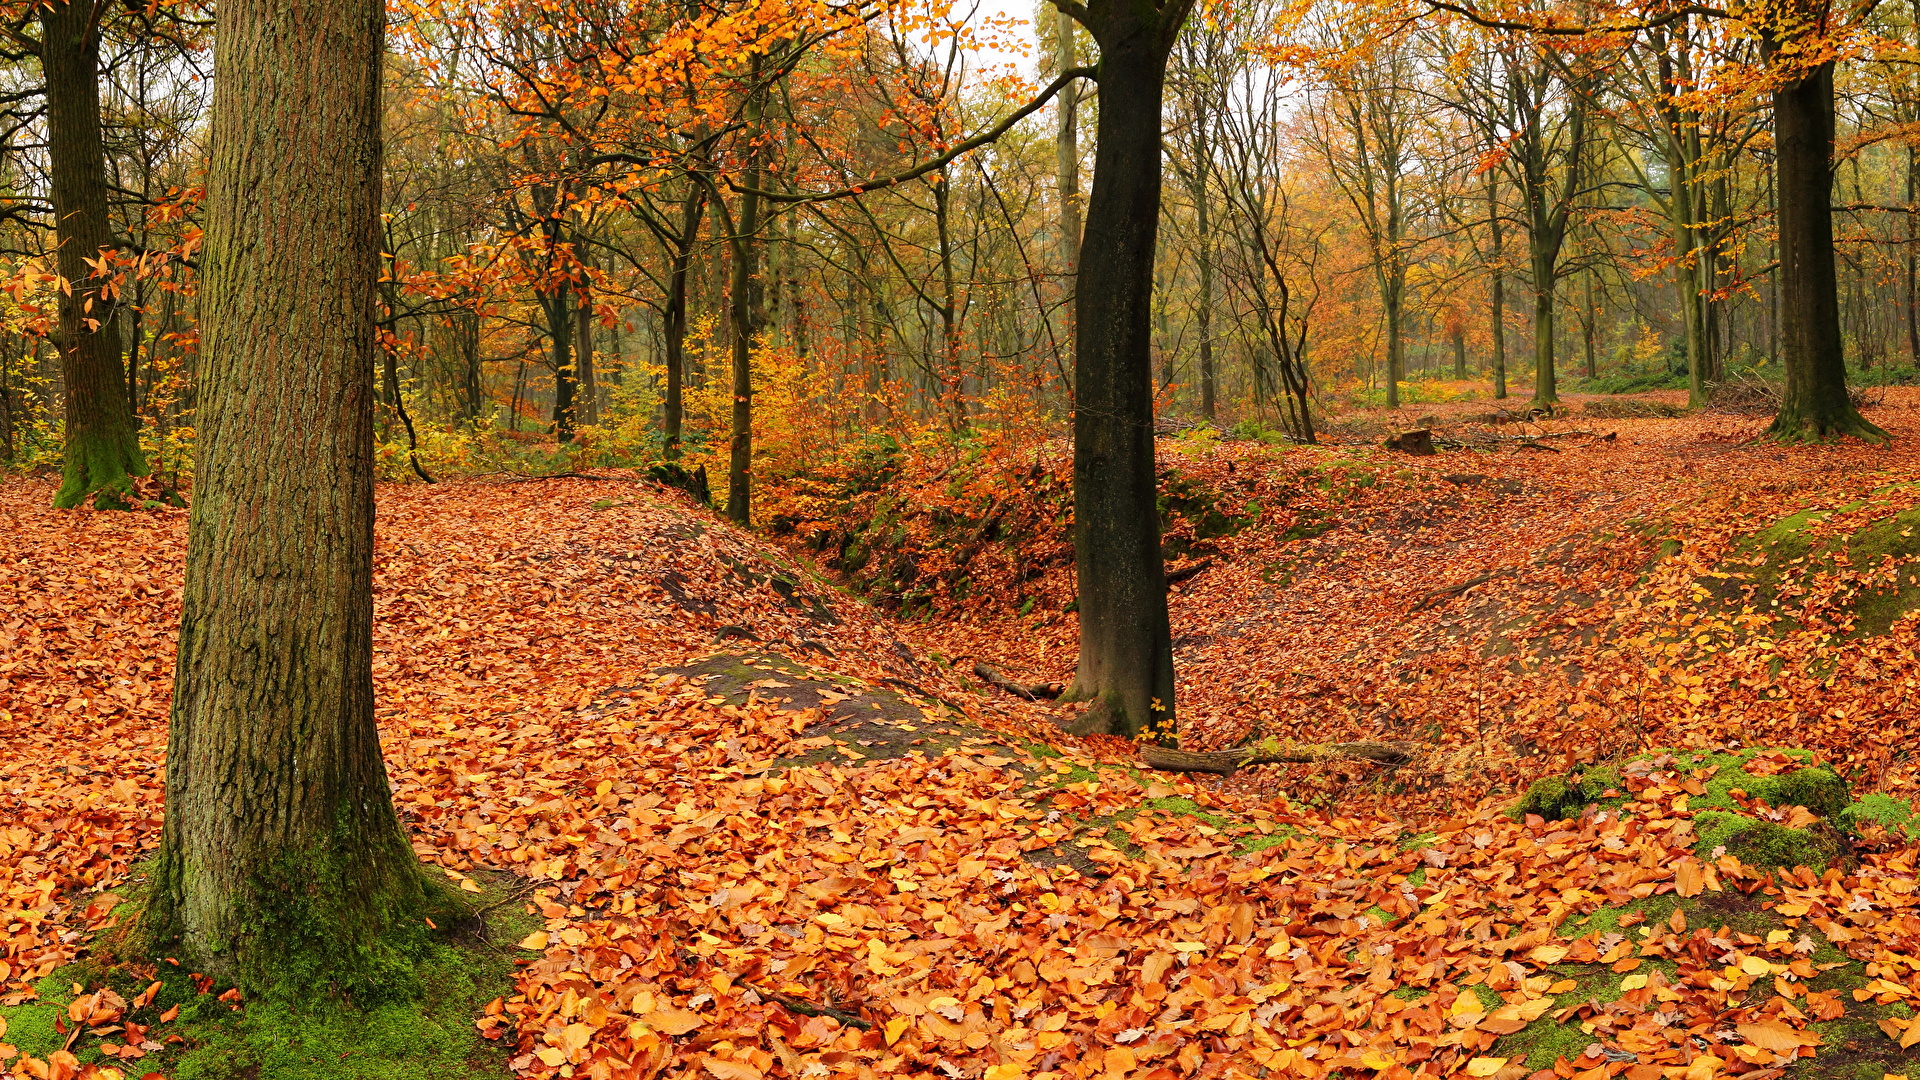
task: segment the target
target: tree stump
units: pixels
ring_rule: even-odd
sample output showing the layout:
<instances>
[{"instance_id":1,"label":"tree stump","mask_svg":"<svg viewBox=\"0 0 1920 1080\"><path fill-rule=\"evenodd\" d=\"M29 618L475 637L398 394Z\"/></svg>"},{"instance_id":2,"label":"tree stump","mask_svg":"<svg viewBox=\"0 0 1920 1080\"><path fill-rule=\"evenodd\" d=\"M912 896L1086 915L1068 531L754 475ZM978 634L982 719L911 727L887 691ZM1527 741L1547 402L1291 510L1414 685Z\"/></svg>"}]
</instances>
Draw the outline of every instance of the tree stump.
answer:
<instances>
[{"instance_id":1,"label":"tree stump","mask_svg":"<svg viewBox=\"0 0 1920 1080\"><path fill-rule=\"evenodd\" d=\"M1430 456L1436 454L1431 429L1419 428L1397 433L1384 440L1382 445L1388 449L1402 452L1415 456Z\"/></svg>"}]
</instances>

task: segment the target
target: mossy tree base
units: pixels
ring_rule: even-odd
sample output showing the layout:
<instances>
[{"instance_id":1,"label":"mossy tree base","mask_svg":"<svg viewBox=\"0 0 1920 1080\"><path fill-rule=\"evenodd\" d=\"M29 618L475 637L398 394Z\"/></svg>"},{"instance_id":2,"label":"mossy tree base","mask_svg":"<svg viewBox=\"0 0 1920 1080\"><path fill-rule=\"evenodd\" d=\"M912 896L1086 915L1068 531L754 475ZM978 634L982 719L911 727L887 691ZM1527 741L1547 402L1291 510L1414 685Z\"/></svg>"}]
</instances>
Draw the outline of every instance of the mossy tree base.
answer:
<instances>
[{"instance_id":1,"label":"mossy tree base","mask_svg":"<svg viewBox=\"0 0 1920 1080\"><path fill-rule=\"evenodd\" d=\"M1844 436L1851 436L1870 443L1883 444L1891 442L1892 435L1865 418L1849 402L1838 405L1825 408L1803 408L1788 404L1783 406L1762 437L1770 440L1788 444L1817 444L1835 441Z\"/></svg>"},{"instance_id":2,"label":"mossy tree base","mask_svg":"<svg viewBox=\"0 0 1920 1080\"><path fill-rule=\"evenodd\" d=\"M95 509L128 509L138 504L132 478L149 476L149 470L132 428L125 425L102 425L92 430L76 427L69 431L61 485L54 496L53 505L60 510L74 508L91 495Z\"/></svg>"},{"instance_id":3,"label":"mossy tree base","mask_svg":"<svg viewBox=\"0 0 1920 1080\"><path fill-rule=\"evenodd\" d=\"M507 1047L482 1035L475 1022L491 1000L513 993L515 942L540 926L542 921L513 900L525 883L508 873L478 872L472 876L482 892L467 899L446 890L449 915L411 956L408 993L376 1003L354 1003L323 995L293 1001L243 996L238 1004L220 998L227 984L197 982L193 966L121 960L109 967L108 952L122 956L138 942L137 935L94 951L95 958L54 972L34 985L37 997L0 1010L8 1038L24 1056L44 1061L65 1048L83 1065L113 1066L133 1075L154 1071L178 1080L505 1080L510 1074ZM132 1026L103 1033L60 1031L54 1021L66 1014L77 984L87 995L105 989L124 1003L115 1024L136 1025L141 1037L131 1041ZM148 1042L143 1057L122 1056L128 1042ZM143 1004L134 1004L155 980L161 985Z\"/></svg>"}]
</instances>

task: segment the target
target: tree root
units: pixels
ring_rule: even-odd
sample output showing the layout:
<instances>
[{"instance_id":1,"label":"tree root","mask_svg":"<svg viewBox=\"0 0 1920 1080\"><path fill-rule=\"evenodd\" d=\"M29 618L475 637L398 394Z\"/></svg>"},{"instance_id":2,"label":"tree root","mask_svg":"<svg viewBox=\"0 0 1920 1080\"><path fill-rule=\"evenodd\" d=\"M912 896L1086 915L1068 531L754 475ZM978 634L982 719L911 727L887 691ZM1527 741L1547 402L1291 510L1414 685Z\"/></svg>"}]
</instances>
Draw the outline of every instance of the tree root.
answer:
<instances>
[{"instance_id":1,"label":"tree root","mask_svg":"<svg viewBox=\"0 0 1920 1080\"><path fill-rule=\"evenodd\" d=\"M1212 773L1227 776L1241 768L1265 764L1315 763L1336 760L1366 760L1388 765L1406 764L1418 751L1414 743L1369 741L1321 744L1282 744L1274 740L1266 740L1252 746L1217 752L1192 752L1148 745L1142 748L1142 758L1149 767L1163 771Z\"/></svg>"},{"instance_id":2,"label":"tree root","mask_svg":"<svg viewBox=\"0 0 1920 1080\"><path fill-rule=\"evenodd\" d=\"M1464 593L1474 587L1488 582L1498 577L1515 573L1515 569L1508 568L1490 571L1454 585L1428 591L1418 598L1409 610L1410 614L1435 605L1441 601Z\"/></svg>"},{"instance_id":3,"label":"tree root","mask_svg":"<svg viewBox=\"0 0 1920 1080\"><path fill-rule=\"evenodd\" d=\"M1057 699L1065 690L1065 684L1048 682L1024 683L1015 680L984 662L975 662L974 674L991 685L1029 701Z\"/></svg>"}]
</instances>

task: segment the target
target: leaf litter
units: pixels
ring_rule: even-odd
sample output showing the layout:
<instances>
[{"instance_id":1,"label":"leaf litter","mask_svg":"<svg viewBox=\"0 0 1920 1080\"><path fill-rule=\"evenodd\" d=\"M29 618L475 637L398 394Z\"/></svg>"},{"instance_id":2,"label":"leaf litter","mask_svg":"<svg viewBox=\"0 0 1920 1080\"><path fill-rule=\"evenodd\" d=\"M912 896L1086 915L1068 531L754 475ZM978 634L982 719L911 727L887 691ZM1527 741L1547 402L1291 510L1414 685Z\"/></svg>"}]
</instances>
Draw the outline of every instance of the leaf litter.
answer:
<instances>
[{"instance_id":1,"label":"leaf litter","mask_svg":"<svg viewBox=\"0 0 1920 1080\"><path fill-rule=\"evenodd\" d=\"M1910 621L1871 639L1823 622L1855 579L1843 568L1800 599L1803 631L1725 621L1678 639L1668 629L1740 536L1814 502L1894 513L1919 500L1886 488L1915 465L1904 450L1693 452L1729 419L1619 422L1621 449L1475 460L1473 470L1543 492L1536 502L1377 459L1374 484L1347 491L1334 530L1281 542L1289 517L1217 542L1226 558L1175 600L1183 631L1234 644L1187 653L1193 739L1220 746L1249 733L1414 731L1433 746L1432 783L1367 775L1302 789L1299 768L1210 783L1142 773L1121 748L1058 736L1040 707L967 685L931 657L964 632L976 653L1051 674L1069 654L1026 621L964 613L950 626L903 626L836 592L792 558L650 487L615 508L588 482L381 489L376 674L393 795L422 857L456 875L513 874L541 927L527 936L516 989L477 1019L526 1077L1019 1077L1356 1076L1771 1077L1825 1052L1900 1071L1920 1036L1906 1003L1920 995L1920 914L1912 844L1879 832L1842 866L1770 872L1698 850L1684 768L1631 771L1622 804L1561 823L1507 818L1512 786L1583 756L1559 723L1588 716L1585 757L1672 732L1678 746L1790 737L1897 794L1912 787L1914 767L1860 733L1898 731L1899 704L1876 701L1912 678ZM36 983L83 954L159 833L164 729L185 515L50 512L44 483L0 487L0 1008L32 1002ZM119 1004L84 986L70 1046L40 1058L0 1042L0 1070L41 1079L141 1075L104 1031ZM860 755L868 726L827 744L803 745L883 693L911 709L863 725L949 724L950 736ZM1445 603L1431 648L1409 631L1406 604L1480 566L1528 567ZM1606 632L1510 634L1528 649L1489 657L1486 628L1515 612ZM1195 468L1302 467L1350 450L1265 452L1211 449ZM1269 599L1265 554L1314 552L1306 578ZM1626 518L1658 519L1684 553L1647 566L1656 538L1617 533ZM765 672L718 694L701 663ZM1086 866L1039 866L1030 856L1069 842ZM1271 615L1274 602L1317 615L1312 634ZM1587 553L1541 564L1550 536ZM1553 509L1554 491L1595 492L1575 509ZM1336 604L1335 573L1352 582L1351 604Z\"/></svg>"}]
</instances>

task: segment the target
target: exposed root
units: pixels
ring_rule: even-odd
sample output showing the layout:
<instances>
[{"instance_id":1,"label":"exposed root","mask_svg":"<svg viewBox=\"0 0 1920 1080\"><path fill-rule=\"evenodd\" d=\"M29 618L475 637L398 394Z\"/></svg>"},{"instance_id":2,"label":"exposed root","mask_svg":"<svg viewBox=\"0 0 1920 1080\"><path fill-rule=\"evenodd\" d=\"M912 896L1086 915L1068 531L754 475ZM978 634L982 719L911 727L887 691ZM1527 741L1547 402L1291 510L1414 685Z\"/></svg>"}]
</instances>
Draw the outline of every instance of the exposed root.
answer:
<instances>
[{"instance_id":1,"label":"exposed root","mask_svg":"<svg viewBox=\"0 0 1920 1080\"><path fill-rule=\"evenodd\" d=\"M1052 682L1022 683L983 662L975 662L974 674L987 683L1025 700L1033 701L1057 699L1066 689L1064 684Z\"/></svg>"}]
</instances>

